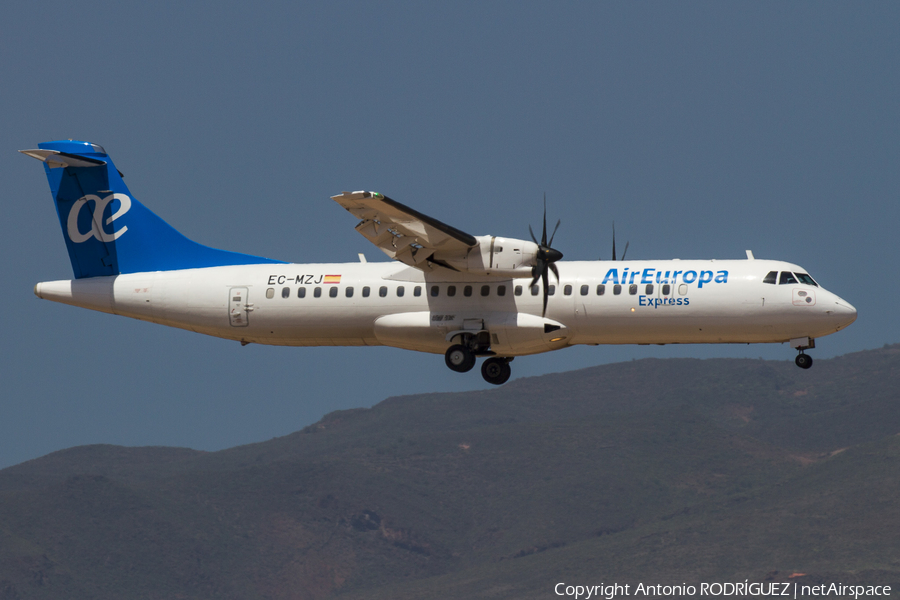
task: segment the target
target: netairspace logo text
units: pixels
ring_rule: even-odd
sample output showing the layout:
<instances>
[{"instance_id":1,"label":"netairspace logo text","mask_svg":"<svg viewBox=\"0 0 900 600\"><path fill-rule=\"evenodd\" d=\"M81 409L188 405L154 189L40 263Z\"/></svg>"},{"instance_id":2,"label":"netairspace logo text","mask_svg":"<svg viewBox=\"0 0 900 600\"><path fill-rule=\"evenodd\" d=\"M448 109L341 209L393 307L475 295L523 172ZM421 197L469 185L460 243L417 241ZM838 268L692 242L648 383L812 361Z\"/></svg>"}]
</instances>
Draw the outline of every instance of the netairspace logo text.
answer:
<instances>
[{"instance_id":1,"label":"netairspace logo text","mask_svg":"<svg viewBox=\"0 0 900 600\"><path fill-rule=\"evenodd\" d=\"M857 599L864 597L890 597L892 586L846 585L838 583L810 585L793 582L777 582L757 583L746 580L742 582L710 583L670 585L640 583L636 585L626 584L577 585L560 582L554 588L555 595L571 598L573 600L612 600L619 597L632 597L651 596L655 597L676 596L701 596L722 597L741 596L803 598L831 596Z\"/></svg>"}]
</instances>

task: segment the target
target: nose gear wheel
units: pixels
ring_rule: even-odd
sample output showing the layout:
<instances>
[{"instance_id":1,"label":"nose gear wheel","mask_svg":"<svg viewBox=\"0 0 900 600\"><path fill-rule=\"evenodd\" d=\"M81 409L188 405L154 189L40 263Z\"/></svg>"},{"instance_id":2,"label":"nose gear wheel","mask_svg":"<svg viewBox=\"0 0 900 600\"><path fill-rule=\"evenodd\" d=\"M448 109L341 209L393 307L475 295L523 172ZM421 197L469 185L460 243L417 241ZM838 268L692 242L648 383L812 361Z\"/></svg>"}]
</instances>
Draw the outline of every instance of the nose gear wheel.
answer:
<instances>
[{"instance_id":1,"label":"nose gear wheel","mask_svg":"<svg viewBox=\"0 0 900 600\"><path fill-rule=\"evenodd\" d=\"M799 367L804 369L808 369L812 366L813 362L812 357L801 352L795 359L795 364Z\"/></svg>"}]
</instances>

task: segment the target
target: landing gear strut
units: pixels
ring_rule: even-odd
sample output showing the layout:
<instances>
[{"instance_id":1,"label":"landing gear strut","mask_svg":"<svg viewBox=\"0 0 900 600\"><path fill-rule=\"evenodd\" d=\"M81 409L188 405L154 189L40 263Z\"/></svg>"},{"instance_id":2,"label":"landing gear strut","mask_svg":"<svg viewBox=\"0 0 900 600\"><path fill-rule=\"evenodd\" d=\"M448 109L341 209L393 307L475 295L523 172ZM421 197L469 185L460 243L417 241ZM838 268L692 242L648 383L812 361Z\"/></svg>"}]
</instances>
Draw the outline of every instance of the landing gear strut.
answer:
<instances>
[{"instance_id":1,"label":"landing gear strut","mask_svg":"<svg viewBox=\"0 0 900 600\"><path fill-rule=\"evenodd\" d=\"M509 364L511 359L499 357L494 357L486 360L482 365L481 372L485 381L495 385L502 385L511 377L511 368Z\"/></svg>"}]
</instances>

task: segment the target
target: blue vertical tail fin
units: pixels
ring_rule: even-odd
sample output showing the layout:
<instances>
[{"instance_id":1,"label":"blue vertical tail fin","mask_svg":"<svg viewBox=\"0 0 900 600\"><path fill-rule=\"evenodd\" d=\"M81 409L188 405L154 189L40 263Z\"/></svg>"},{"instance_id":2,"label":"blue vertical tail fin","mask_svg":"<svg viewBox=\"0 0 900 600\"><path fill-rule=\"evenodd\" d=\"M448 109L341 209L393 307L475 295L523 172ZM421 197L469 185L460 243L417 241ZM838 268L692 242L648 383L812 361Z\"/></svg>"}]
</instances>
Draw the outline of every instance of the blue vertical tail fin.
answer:
<instances>
[{"instance_id":1,"label":"blue vertical tail fin","mask_svg":"<svg viewBox=\"0 0 900 600\"><path fill-rule=\"evenodd\" d=\"M276 263L280 261L210 248L192 241L181 234L135 199L130 193L119 172L101 146L81 141L53 141L39 144L39 149L19 151L43 162L57 210L64 237L76 279L132 273L234 265Z\"/></svg>"}]
</instances>

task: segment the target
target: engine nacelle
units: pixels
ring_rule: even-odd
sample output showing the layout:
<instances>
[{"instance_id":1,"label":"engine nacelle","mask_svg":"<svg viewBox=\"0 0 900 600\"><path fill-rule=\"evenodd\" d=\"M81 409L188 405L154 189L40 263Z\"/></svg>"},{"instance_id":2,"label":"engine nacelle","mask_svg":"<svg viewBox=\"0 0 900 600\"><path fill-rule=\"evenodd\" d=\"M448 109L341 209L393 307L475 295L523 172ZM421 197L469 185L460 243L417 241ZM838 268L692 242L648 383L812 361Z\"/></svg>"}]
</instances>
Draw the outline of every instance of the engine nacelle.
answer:
<instances>
[{"instance_id":1,"label":"engine nacelle","mask_svg":"<svg viewBox=\"0 0 900 600\"><path fill-rule=\"evenodd\" d=\"M454 253L443 255L439 252L434 253L434 258L460 271L481 275L485 275L518 278L532 277L532 269L535 265L538 249L538 245L531 241L493 236L476 236L479 244L463 255Z\"/></svg>"}]
</instances>

